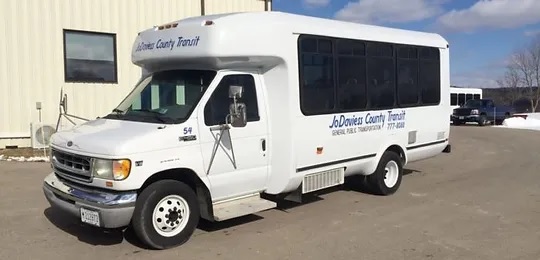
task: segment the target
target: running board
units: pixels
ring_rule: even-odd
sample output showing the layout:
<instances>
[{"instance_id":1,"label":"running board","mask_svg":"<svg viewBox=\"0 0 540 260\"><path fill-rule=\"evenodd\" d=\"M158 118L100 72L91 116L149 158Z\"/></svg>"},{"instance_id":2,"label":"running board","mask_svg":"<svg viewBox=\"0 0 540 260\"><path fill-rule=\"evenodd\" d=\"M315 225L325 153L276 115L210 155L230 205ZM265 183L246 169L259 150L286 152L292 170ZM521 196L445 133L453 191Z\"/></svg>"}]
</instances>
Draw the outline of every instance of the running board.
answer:
<instances>
[{"instance_id":1,"label":"running board","mask_svg":"<svg viewBox=\"0 0 540 260\"><path fill-rule=\"evenodd\" d=\"M276 207L278 203L261 198L259 193L254 194L249 196L223 202L220 202L213 204L214 218L217 221L222 221L255 213Z\"/></svg>"}]
</instances>

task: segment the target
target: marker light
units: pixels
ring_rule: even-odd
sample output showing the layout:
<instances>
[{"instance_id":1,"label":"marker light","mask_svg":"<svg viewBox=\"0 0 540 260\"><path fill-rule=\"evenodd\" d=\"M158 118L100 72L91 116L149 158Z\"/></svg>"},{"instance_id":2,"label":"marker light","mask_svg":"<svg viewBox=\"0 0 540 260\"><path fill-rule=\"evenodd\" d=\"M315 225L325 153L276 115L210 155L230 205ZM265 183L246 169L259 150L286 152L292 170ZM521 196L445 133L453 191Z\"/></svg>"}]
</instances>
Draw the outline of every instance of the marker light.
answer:
<instances>
[{"instance_id":1,"label":"marker light","mask_svg":"<svg viewBox=\"0 0 540 260\"><path fill-rule=\"evenodd\" d=\"M205 20L202 24L202 26L209 26L214 24L214 22L209 20Z\"/></svg>"},{"instance_id":2,"label":"marker light","mask_svg":"<svg viewBox=\"0 0 540 260\"><path fill-rule=\"evenodd\" d=\"M178 25L178 23L173 23L169 24L161 25L157 27L159 31L160 30L174 28L176 28Z\"/></svg>"},{"instance_id":3,"label":"marker light","mask_svg":"<svg viewBox=\"0 0 540 260\"><path fill-rule=\"evenodd\" d=\"M131 164L132 163L128 160L114 160L113 163L113 176L115 180L122 180L128 177L130 172Z\"/></svg>"}]
</instances>

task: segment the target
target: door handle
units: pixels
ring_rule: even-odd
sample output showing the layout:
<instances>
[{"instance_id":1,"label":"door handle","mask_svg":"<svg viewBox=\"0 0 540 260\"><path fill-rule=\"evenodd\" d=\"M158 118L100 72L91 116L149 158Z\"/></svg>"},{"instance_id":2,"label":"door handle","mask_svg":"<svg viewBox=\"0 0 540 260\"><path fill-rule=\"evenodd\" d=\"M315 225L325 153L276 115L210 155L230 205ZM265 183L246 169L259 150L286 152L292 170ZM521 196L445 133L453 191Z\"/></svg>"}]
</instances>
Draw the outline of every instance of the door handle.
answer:
<instances>
[{"instance_id":1,"label":"door handle","mask_svg":"<svg viewBox=\"0 0 540 260\"><path fill-rule=\"evenodd\" d=\"M263 139L261 139L261 147L262 151L266 151L266 141L263 137Z\"/></svg>"}]
</instances>

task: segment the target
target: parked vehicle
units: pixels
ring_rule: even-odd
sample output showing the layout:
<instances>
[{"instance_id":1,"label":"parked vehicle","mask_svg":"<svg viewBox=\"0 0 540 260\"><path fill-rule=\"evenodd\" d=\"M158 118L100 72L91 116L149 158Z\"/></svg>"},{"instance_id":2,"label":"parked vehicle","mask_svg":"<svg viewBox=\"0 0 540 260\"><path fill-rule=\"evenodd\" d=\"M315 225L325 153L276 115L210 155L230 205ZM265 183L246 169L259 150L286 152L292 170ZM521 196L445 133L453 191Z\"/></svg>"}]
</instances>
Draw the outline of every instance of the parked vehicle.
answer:
<instances>
[{"instance_id":1,"label":"parked vehicle","mask_svg":"<svg viewBox=\"0 0 540 260\"><path fill-rule=\"evenodd\" d=\"M480 88L470 88L454 87L450 87L450 107L451 105L450 117L453 113L453 110L465 104L466 101L473 99L477 100L478 99L482 99L483 97L483 90Z\"/></svg>"},{"instance_id":2,"label":"parked vehicle","mask_svg":"<svg viewBox=\"0 0 540 260\"><path fill-rule=\"evenodd\" d=\"M53 134L51 144L53 172L45 178L43 189L50 204L80 218L81 222L101 228L116 228L131 225L138 238L150 248L164 249L180 245L190 238L200 218L212 221L221 221L274 208L278 198L300 202L303 194L343 184L346 176L364 176L374 193L385 195L394 194L401 185L404 165L449 151L449 51L447 41L439 35L358 24L277 12L224 14L188 18L139 32L132 53L132 62L142 68L142 79L112 113L74 128Z\"/></svg>"},{"instance_id":3,"label":"parked vehicle","mask_svg":"<svg viewBox=\"0 0 540 260\"><path fill-rule=\"evenodd\" d=\"M486 125L491 123L500 124L507 118L514 114L514 110L513 107L496 105L494 101L490 99L472 99L474 100L469 100L462 106L453 110L452 119L454 125L459 125L468 122L475 122L482 126Z\"/></svg>"}]
</instances>

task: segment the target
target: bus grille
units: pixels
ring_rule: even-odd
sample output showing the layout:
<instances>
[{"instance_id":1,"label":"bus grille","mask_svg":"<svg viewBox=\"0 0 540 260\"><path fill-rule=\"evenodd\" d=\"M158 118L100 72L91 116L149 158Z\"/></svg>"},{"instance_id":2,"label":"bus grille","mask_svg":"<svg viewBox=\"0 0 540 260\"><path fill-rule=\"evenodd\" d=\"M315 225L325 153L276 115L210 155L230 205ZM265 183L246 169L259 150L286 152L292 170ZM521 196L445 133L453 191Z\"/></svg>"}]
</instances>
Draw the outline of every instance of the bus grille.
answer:
<instances>
[{"instance_id":1,"label":"bus grille","mask_svg":"<svg viewBox=\"0 0 540 260\"><path fill-rule=\"evenodd\" d=\"M54 171L61 176L68 179L73 179L81 181L90 182L92 178L91 158L79 155L58 151L59 150L51 150L52 154L51 162L53 167Z\"/></svg>"}]
</instances>

